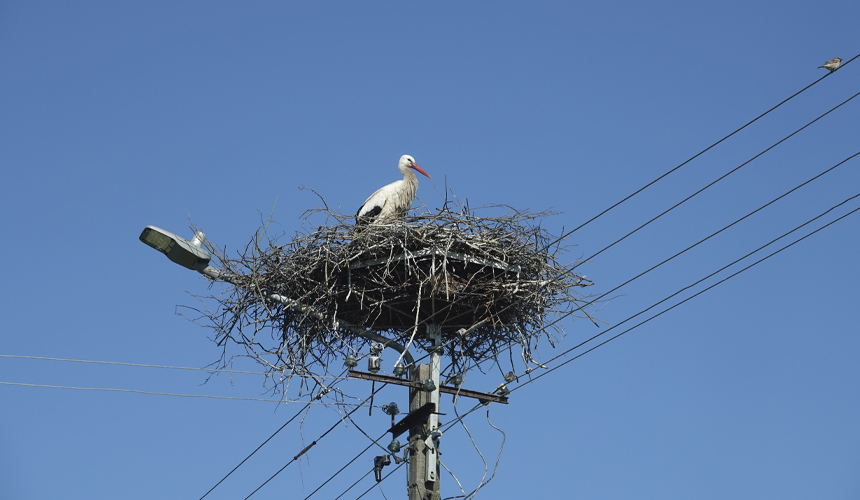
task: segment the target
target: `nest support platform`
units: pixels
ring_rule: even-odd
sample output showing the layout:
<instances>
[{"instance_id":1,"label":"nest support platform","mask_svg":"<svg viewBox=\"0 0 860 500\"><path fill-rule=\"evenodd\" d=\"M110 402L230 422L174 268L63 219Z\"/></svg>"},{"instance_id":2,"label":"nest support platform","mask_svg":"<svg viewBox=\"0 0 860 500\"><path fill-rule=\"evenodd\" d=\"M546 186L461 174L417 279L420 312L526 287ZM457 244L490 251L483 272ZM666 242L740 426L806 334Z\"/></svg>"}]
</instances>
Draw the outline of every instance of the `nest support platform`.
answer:
<instances>
[{"instance_id":1,"label":"nest support platform","mask_svg":"<svg viewBox=\"0 0 860 500\"><path fill-rule=\"evenodd\" d=\"M546 327L553 316L591 305L578 290L592 283L570 271L556 259L567 251L564 246L537 223L547 212L537 214L506 208L504 216L480 217L469 210L451 211L447 204L441 211L356 227L349 216L324 210L327 222L295 235L289 244L279 244L262 228L236 258L208 245L224 270L243 282L215 298L218 308L207 307L203 316L217 333L215 341L225 346L228 339L240 345L273 370L308 370L361 349L369 340L338 324L339 320L405 344L411 337L421 346L426 323L440 326L443 340L450 339L463 329L471 329L468 338L459 338L456 356L479 363L513 343L530 352L544 335L552 343L563 334L560 323L548 331ZM264 300L270 293L288 297L314 310L314 314Z\"/></svg>"}]
</instances>

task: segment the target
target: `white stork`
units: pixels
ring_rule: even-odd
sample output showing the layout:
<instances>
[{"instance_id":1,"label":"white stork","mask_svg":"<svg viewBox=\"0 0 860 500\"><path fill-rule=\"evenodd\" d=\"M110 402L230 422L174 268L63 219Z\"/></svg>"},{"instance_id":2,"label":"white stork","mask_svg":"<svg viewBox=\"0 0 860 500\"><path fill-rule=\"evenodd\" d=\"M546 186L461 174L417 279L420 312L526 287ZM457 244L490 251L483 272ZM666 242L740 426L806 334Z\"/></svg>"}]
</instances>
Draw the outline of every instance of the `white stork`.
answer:
<instances>
[{"instance_id":1,"label":"white stork","mask_svg":"<svg viewBox=\"0 0 860 500\"><path fill-rule=\"evenodd\" d=\"M379 219L404 215L410 208L418 187L418 182L416 176L412 171L413 169L430 178L431 178L414 160L410 155L403 155L399 161L398 167L404 179L396 181L381 188L372 194L359 209L356 215L357 224Z\"/></svg>"}]
</instances>

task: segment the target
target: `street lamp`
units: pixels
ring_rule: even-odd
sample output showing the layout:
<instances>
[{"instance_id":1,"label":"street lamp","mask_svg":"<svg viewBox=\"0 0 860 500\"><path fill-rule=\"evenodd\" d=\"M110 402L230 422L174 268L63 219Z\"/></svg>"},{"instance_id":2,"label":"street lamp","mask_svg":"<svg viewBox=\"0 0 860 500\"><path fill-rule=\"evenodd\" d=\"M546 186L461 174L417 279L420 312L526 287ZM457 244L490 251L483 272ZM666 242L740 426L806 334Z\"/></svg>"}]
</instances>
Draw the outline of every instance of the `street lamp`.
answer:
<instances>
[{"instance_id":1,"label":"street lamp","mask_svg":"<svg viewBox=\"0 0 860 500\"><path fill-rule=\"evenodd\" d=\"M202 232L196 231L191 241L185 239L175 234L157 227L149 225L145 227L139 238L142 242L166 255L172 261L186 268L197 271L207 276L218 279L220 271L208 265L212 257L202 246L205 236Z\"/></svg>"}]
</instances>

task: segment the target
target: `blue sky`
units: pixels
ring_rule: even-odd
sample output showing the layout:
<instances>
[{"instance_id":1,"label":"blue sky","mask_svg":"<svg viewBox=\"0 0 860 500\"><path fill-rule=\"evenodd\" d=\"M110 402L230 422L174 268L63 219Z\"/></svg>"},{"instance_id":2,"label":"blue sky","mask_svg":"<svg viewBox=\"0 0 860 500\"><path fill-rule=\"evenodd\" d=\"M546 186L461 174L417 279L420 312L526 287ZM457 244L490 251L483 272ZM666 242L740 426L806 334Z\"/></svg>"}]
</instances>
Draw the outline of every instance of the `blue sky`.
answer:
<instances>
[{"instance_id":1,"label":"blue sky","mask_svg":"<svg viewBox=\"0 0 860 500\"><path fill-rule=\"evenodd\" d=\"M217 245L238 251L271 211L287 235L301 228L300 214L319 203L306 185L351 214L376 187L397 179L396 161L410 153L434 178L420 180L419 198L438 207L445 184L473 206L495 203L562 213L543 222L554 233L577 226L825 74L818 66L837 55L846 60L857 55L857 2L634 2L429 3L5 2L0 2L0 177L5 290L0 354L203 368L220 356L207 331L174 314L208 289L204 278L173 265L136 239L148 223L189 236L189 216ZM489 419L507 435L497 473L478 498L856 498L860 492L860 379L857 294L858 217L857 213L630 333L514 392L508 406L491 405ZM301 405L7 385L0 385L0 498L198 498L292 416ZM852 101L579 269L603 293L860 150L857 102ZM673 174L570 236L574 257L587 257L859 91L860 65L850 64ZM598 315L608 328L860 191L856 158L740 224L620 290ZM203 372L2 357L0 382L268 399L259 375L207 376ZM244 498L340 418L333 408L313 407L303 420L289 425L206 498ZM350 423L339 426L251 498L304 498L368 445L368 440ZM479 484L485 468L468 435L458 426L442 437L442 459L468 492ZM463 419L492 470L502 440L483 410ZM368 451L313 498L334 498L371 469L375 452ZM403 468L363 498L405 498ZM568 321L563 350L599 332L589 323ZM357 424L375 438L386 429L388 416L359 410ZM501 381L493 373L468 377L466 387L487 392ZM386 387L376 400L406 403L405 390ZM442 472L443 497L461 494L453 478ZM355 380L342 386L356 396L369 395L369 384ZM370 475L343 497L354 498L373 485ZM859 206L856 199L822 220L830 220ZM453 416L450 398L442 398L443 412ZM544 361L561 351L546 349Z\"/></svg>"}]
</instances>

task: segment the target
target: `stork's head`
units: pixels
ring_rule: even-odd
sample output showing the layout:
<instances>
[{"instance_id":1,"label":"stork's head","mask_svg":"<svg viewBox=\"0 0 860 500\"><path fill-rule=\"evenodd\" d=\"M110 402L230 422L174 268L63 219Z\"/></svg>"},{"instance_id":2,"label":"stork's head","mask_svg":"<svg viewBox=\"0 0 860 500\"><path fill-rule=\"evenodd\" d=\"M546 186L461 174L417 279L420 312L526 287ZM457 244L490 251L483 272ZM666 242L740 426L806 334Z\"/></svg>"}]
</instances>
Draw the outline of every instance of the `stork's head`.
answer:
<instances>
[{"instance_id":1,"label":"stork's head","mask_svg":"<svg viewBox=\"0 0 860 500\"><path fill-rule=\"evenodd\" d=\"M430 178L433 178L428 174L415 162L413 157L409 155L404 155L400 158L398 167L401 172L405 173L407 169L413 169Z\"/></svg>"}]
</instances>

